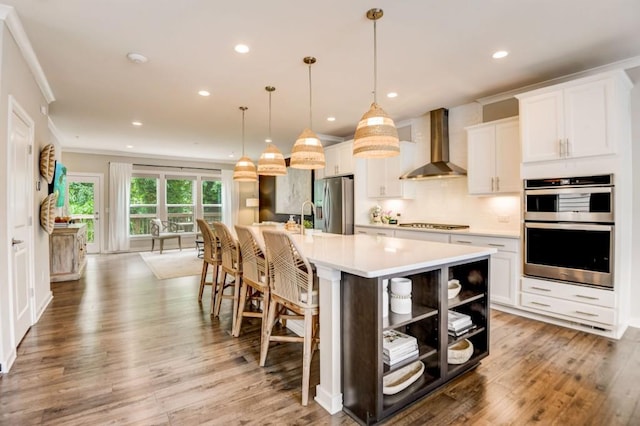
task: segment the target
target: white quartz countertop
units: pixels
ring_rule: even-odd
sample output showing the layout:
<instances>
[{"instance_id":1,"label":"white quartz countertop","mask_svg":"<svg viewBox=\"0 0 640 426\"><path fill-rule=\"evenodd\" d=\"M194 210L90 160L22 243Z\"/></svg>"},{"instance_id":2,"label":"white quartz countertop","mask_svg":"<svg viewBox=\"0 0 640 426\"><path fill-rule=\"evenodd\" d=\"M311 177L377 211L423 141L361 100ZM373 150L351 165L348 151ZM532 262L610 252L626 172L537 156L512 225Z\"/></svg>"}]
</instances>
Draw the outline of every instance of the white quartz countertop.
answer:
<instances>
[{"instance_id":1,"label":"white quartz countertop","mask_svg":"<svg viewBox=\"0 0 640 426\"><path fill-rule=\"evenodd\" d=\"M469 260L480 257L490 255L498 251L492 248L458 245L361 234L353 235L345 235L322 233L309 236L294 234L294 239L301 251L310 261L318 266L324 266L367 278L371 278L402 273L414 270L447 264L453 262Z\"/></svg>"},{"instance_id":2,"label":"white quartz countertop","mask_svg":"<svg viewBox=\"0 0 640 426\"><path fill-rule=\"evenodd\" d=\"M423 228L403 227L396 225L374 224L356 224L355 227L378 228L412 231L413 232L428 232L452 234L461 234L482 236L504 238L520 239L520 232L510 229L504 230L488 229L475 227L471 227L467 229L450 230L446 230Z\"/></svg>"}]
</instances>

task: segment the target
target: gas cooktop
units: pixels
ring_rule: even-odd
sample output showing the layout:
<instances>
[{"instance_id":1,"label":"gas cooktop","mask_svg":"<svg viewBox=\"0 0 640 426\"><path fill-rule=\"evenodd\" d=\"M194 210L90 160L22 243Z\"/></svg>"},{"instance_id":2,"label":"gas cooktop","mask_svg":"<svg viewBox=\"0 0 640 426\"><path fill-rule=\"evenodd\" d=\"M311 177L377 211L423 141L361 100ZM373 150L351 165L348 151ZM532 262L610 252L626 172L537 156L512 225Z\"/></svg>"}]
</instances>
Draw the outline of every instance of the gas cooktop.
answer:
<instances>
[{"instance_id":1,"label":"gas cooktop","mask_svg":"<svg viewBox=\"0 0 640 426\"><path fill-rule=\"evenodd\" d=\"M419 223L402 223L397 226L403 227L407 227L425 229L448 230L468 229L470 227L467 225L439 224L433 223L423 223L417 222Z\"/></svg>"}]
</instances>

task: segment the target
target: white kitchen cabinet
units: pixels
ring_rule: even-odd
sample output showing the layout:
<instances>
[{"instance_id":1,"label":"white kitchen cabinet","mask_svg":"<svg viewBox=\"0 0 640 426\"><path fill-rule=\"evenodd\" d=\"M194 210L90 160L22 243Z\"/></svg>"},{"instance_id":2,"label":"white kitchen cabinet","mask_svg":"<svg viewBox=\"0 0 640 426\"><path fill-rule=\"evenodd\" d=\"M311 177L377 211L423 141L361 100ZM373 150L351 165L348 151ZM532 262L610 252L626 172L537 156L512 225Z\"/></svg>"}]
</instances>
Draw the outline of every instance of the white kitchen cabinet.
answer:
<instances>
[{"instance_id":1,"label":"white kitchen cabinet","mask_svg":"<svg viewBox=\"0 0 640 426\"><path fill-rule=\"evenodd\" d=\"M413 166L415 151L415 142L400 141L400 154L394 157L367 160L367 196L370 198L402 198L407 199L415 197L415 186L413 181L401 180L398 178L405 173L412 170Z\"/></svg>"},{"instance_id":2,"label":"white kitchen cabinet","mask_svg":"<svg viewBox=\"0 0 640 426\"><path fill-rule=\"evenodd\" d=\"M353 141L351 140L324 148L326 165L323 172L323 177L328 177L349 175L354 173L355 165L353 154Z\"/></svg>"},{"instance_id":3,"label":"white kitchen cabinet","mask_svg":"<svg viewBox=\"0 0 640 426\"><path fill-rule=\"evenodd\" d=\"M517 302L518 286L518 282L520 274L520 245L518 239L465 235L451 234L450 242L453 244L462 244L496 248L498 252L491 255L490 270L490 297L491 303L512 306L516 306Z\"/></svg>"},{"instance_id":4,"label":"white kitchen cabinet","mask_svg":"<svg viewBox=\"0 0 640 426\"><path fill-rule=\"evenodd\" d=\"M522 159L524 163L595 156L616 153L616 141L619 128L618 124L621 115L627 113L624 109L624 102L620 101L620 89L630 88L630 82L623 70L584 78L518 95L522 146Z\"/></svg>"},{"instance_id":5,"label":"white kitchen cabinet","mask_svg":"<svg viewBox=\"0 0 640 426\"><path fill-rule=\"evenodd\" d=\"M519 122L518 117L504 119L467 127L468 151L468 190L470 194L494 194L519 192L522 186L520 178L520 164L521 160L519 134Z\"/></svg>"},{"instance_id":6,"label":"white kitchen cabinet","mask_svg":"<svg viewBox=\"0 0 640 426\"><path fill-rule=\"evenodd\" d=\"M615 297L613 291L550 281L528 277L522 277L521 308L534 312L605 330L610 330L614 328L616 323L615 306Z\"/></svg>"},{"instance_id":7,"label":"white kitchen cabinet","mask_svg":"<svg viewBox=\"0 0 640 426\"><path fill-rule=\"evenodd\" d=\"M381 236L394 237L394 229L388 228L378 227L380 228L374 227L369 227L355 226L354 229L354 233L357 234L378 235Z\"/></svg>"},{"instance_id":8,"label":"white kitchen cabinet","mask_svg":"<svg viewBox=\"0 0 640 426\"><path fill-rule=\"evenodd\" d=\"M400 238L428 241L447 243L451 242L450 241L450 234L443 232L433 232L417 230L411 230L397 229L395 232L395 237Z\"/></svg>"}]
</instances>

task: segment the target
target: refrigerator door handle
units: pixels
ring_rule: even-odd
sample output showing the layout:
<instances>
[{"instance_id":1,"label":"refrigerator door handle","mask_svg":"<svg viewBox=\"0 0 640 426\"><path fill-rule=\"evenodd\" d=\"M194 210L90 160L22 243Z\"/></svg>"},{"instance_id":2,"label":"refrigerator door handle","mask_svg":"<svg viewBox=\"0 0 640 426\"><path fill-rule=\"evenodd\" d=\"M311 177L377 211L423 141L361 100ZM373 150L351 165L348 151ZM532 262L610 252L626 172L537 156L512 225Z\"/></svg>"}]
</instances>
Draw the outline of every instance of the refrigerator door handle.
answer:
<instances>
[{"instance_id":1,"label":"refrigerator door handle","mask_svg":"<svg viewBox=\"0 0 640 426\"><path fill-rule=\"evenodd\" d=\"M323 200L324 214L323 231L328 233L329 229L329 225L331 220L331 210L330 191L329 186L327 181L325 181L323 191Z\"/></svg>"}]
</instances>

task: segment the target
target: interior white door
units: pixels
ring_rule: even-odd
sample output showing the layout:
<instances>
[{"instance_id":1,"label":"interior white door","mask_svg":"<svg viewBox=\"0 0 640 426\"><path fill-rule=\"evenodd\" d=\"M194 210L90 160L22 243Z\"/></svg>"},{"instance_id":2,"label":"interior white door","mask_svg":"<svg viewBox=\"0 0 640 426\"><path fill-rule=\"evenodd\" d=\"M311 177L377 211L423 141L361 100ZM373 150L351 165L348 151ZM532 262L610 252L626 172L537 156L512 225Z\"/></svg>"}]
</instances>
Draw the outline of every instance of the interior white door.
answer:
<instances>
[{"instance_id":1,"label":"interior white door","mask_svg":"<svg viewBox=\"0 0 640 426\"><path fill-rule=\"evenodd\" d=\"M87 228L87 253L101 253L101 207L102 189L101 187L102 175L96 174L78 174L69 172L67 175L67 189L68 193L66 198L68 205L68 210L69 214L76 222L79 221L86 224Z\"/></svg>"},{"instance_id":2,"label":"interior white door","mask_svg":"<svg viewBox=\"0 0 640 426\"><path fill-rule=\"evenodd\" d=\"M9 138L8 176L11 176L9 187L11 192L9 196L9 217L12 242L10 274L12 283L13 327L16 347L22 339L34 321L33 280L33 219L32 209L33 191L32 187L33 175L33 166L32 155L34 126L30 118L16 104L12 103L8 126Z\"/></svg>"}]
</instances>

